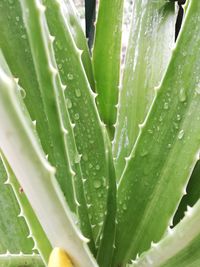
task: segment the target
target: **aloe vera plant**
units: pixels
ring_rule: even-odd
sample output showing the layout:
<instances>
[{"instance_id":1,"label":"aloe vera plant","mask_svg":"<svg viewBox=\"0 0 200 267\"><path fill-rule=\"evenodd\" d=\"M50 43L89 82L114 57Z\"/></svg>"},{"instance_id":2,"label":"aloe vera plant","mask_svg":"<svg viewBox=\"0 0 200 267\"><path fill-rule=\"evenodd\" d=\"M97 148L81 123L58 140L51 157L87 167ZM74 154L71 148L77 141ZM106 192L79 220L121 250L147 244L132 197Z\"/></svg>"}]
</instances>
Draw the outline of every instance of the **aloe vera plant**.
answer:
<instances>
[{"instance_id":1,"label":"aloe vera plant","mask_svg":"<svg viewBox=\"0 0 200 267\"><path fill-rule=\"evenodd\" d=\"M166 267L189 266L196 267L200 266L200 192L199 188L200 112L200 2L195 0L182 1L162 0L151 1L145 0L134 0L131 20L131 24L124 65L122 66L122 43L125 0L100 0L96 10L96 1L85 1L86 13L86 34L81 26L78 13L72 0L0 0L0 208L0 266L20 267L24 266L35 267L98 267L158 266ZM177 24L183 20L182 26Z\"/></svg>"}]
</instances>

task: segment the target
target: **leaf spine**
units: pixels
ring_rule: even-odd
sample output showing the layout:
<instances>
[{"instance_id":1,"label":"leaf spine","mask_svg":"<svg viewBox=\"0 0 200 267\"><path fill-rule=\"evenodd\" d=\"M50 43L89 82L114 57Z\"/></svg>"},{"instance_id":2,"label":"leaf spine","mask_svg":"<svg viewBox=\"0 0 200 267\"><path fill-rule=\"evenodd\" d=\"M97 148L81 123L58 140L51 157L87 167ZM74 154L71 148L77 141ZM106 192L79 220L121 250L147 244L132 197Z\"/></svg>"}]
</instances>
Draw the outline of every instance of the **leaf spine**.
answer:
<instances>
[{"instance_id":1,"label":"leaf spine","mask_svg":"<svg viewBox=\"0 0 200 267\"><path fill-rule=\"evenodd\" d=\"M39 12L44 13L46 9L46 7L38 0L36 0L36 6Z\"/></svg>"}]
</instances>

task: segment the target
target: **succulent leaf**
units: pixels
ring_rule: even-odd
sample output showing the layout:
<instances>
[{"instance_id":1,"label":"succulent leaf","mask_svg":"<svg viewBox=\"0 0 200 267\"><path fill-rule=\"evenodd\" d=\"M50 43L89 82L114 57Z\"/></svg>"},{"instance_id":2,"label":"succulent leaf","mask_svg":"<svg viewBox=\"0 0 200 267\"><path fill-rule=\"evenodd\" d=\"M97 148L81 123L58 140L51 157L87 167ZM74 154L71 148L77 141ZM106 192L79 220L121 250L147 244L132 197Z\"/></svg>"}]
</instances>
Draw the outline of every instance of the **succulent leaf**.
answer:
<instances>
[{"instance_id":1,"label":"succulent leaf","mask_svg":"<svg viewBox=\"0 0 200 267\"><path fill-rule=\"evenodd\" d=\"M151 241L158 242L170 224L175 211L180 200L185 192L186 185L198 159L199 145L200 96L199 91L199 78L200 51L198 47L199 40L199 24L195 24L199 17L200 3L195 1L191 1L185 21L175 49L160 89L157 93L149 113L144 123L141 128L139 136L129 158L124 172L118 188L118 224L116 236L116 247L115 264L124 264L127 260L135 258L137 253L141 253L149 248ZM185 64L186 60L192 64Z\"/></svg>"},{"instance_id":2,"label":"succulent leaf","mask_svg":"<svg viewBox=\"0 0 200 267\"><path fill-rule=\"evenodd\" d=\"M29 231L25 223L24 218L18 217L20 213L20 208L17 202L10 186L4 183L7 181L7 174L0 158L0 205L1 209L0 216L0 254L6 253L8 249L12 253L19 253L21 250L25 253L32 253L32 249L34 245L33 241L31 239L27 239L28 235L29 235Z\"/></svg>"},{"instance_id":3,"label":"succulent leaf","mask_svg":"<svg viewBox=\"0 0 200 267\"><path fill-rule=\"evenodd\" d=\"M165 72L172 53L172 49L174 45L174 31L175 19L174 4L163 0L153 1L145 1L137 0L134 1L131 27L125 62L125 67L121 84L117 118L115 136L113 143L113 155L115 159L115 166L118 180L119 180L123 172L126 163L126 159L130 154L139 133L139 125L142 124L147 114L155 95L154 87L159 87L162 78Z\"/></svg>"},{"instance_id":4,"label":"succulent leaf","mask_svg":"<svg viewBox=\"0 0 200 267\"><path fill-rule=\"evenodd\" d=\"M55 168L50 165L45 156L27 120L20 107L17 94L17 85L15 81L6 74L2 67L0 69L0 116L2 120L1 122L0 135L0 146L5 156L8 160L18 180L29 200L44 230L48 237L52 247L59 246L66 250L77 267L88 266L98 266L91 255L86 244L86 240L75 225L73 219L72 214L55 177Z\"/></svg>"},{"instance_id":5,"label":"succulent leaf","mask_svg":"<svg viewBox=\"0 0 200 267\"><path fill-rule=\"evenodd\" d=\"M94 92L95 90L95 85L93 73L92 64L89 49L87 44L87 40L82 29L74 4L72 0L61 0L62 5L64 5L64 15L68 22L69 26L69 30L70 30L75 42L78 49L82 50L81 58L87 77L91 87Z\"/></svg>"},{"instance_id":6,"label":"succulent leaf","mask_svg":"<svg viewBox=\"0 0 200 267\"><path fill-rule=\"evenodd\" d=\"M0 266L3 267L14 267L18 266L39 267L44 267L44 265L39 255L33 254L25 254L21 253L17 254L11 254L8 252L5 254L0 254Z\"/></svg>"},{"instance_id":7,"label":"succulent leaf","mask_svg":"<svg viewBox=\"0 0 200 267\"><path fill-rule=\"evenodd\" d=\"M95 103L95 95L91 89L81 63L81 52L77 47L70 32L68 23L64 17L64 8L61 2L51 1L44 1L44 3L47 7L46 13L47 21L51 34L55 37L54 47L55 55L62 83L66 85L65 96L66 102L71 120L74 125L74 134L78 152L80 156L80 163L84 180L84 188L89 217L92 227L94 241L96 242L101 232L106 210L108 190L107 186L109 182L108 171L108 166L106 158L106 153L105 134L104 127L100 120ZM62 43L62 47L58 46Z\"/></svg>"},{"instance_id":8,"label":"succulent leaf","mask_svg":"<svg viewBox=\"0 0 200 267\"><path fill-rule=\"evenodd\" d=\"M116 117L118 100L120 77L121 48L122 27L123 11L123 0L101 0L99 4L98 17L97 17L95 37L93 52L93 60L94 74L96 85L96 90L98 94L97 99L97 104L99 108L99 111L101 118L106 125L111 138L112 140L114 133L114 125L116 121Z\"/></svg>"},{"instance_id":9,"label":"succulent leaf","mask_svg":"<svg viewBox=\"0 0 200 267\"><path fill-rule=\"evenodd\" d=\"M158 243L153 245L150 250L146 252L138 259L136 263L131 266L146 267L154 266L157 267L174 267L189 266L194 267L199 265L200 261L200 254L199 250L200 240L200 226L199 222L200 218L200 201L198 201L193 208L188 207L186 215L182 221L172 230Z\"/></svg>"},{"instance_id":10,"label":"succulent leaf","mask_svg":"<svg viewBox=\"0 0 200 267\"><path fill-rule=\"evenodd\" d=\"M173 225L176 225L184 216L184 214L187 210L187 206L193 207L196 202L200 199L200 192L199 188L200 180L200 161L198 160L188 183L187 186L185 194L181 200L175 215L173 219Z\"/></svg>"}]
</instances>

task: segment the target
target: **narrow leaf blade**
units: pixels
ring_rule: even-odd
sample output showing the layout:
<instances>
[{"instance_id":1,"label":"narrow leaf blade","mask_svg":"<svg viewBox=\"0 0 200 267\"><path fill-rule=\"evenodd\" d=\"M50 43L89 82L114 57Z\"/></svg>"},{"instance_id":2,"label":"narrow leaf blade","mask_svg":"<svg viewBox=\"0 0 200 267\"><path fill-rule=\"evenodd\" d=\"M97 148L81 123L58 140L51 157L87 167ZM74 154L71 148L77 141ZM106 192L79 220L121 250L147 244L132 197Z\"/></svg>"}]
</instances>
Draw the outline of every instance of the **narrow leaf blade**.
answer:
<instances>
[{"instance_id":1,"label":"narrow leaf blade","mask_svg":"<svg viewBox=\"0 0 200 267\"><path fill-rule=\"evenodd\" d=\"M33 133L19 105L17 94L17 86L14 80L7 75L1 67L0 69L0 115L2 119L2 122L0 130L0 146L5 156L9 162L28 198L39 220L53 247L62 247L69 255L76 267L89 266L97 266L87 247L85 238L81 234L73 222L72 215L58 184L55 178L55 168L51 166L45 157L38 142Z\"/></svg>"},{"instance_id":2,"label":"narrow leaf blade","mask_svg":"<svg viewBox=\"0 0 200 267\"><path fill-rule=\"evenodd\" d=\"M174 44L174 31L175 19L174 4L162 0L156 1L148 1L144 2L139 0L134 1L131 28L126 56L125 68L123 73L123 77L121 87L119 101L115 136L113 144L113 155L116 160L115 162L117 178L120 179L126 163L126 159L130 154L139 132L139 124L142 124L146 116L155 94L154 88L159 85L167 67L172 52L172 48Z\"/></svg>"},{"instance_id":3,"label":"narrow leaf blade","mask_svg":"<svg viewBox=\"0 0 200 267\"><path fill-rule=\"evenodd\" d=\"M0 266L3 267L14 267L18 266L39 267L44 267L44 265L39 255L31 254L12 254L9 253L5 254L0 254Z\"/></svg>"},{"instance_id":4,"label":"narrow leaf blade","mask_svg":"<svg viewBox=\"0 0 200 267\"><path fill-rule=\"evenodd\" d=\"M81 50L83 51L81 57L82 62L87 76L89 82L92 89L95 90L95 85L93 73L91 58L88 46L86 37L82 29L74 4L72 0L62 0L62 3L67 7L64 7L64 13L69 25L70 25L70 30L77 47Z\"/></svg>"},{"instance_id":5,"label":"narrow leaf blade","mask_svg":"<svg viewBox=\"0 0 200 267\"><path fill-rule=\"evenodd\" d=\"M119 207L117 235L117 246L115 258L115 264L124 263L150 247L151 241L157 242L161 237L172 222L172 218L178 203L184 193L187 182L198 159L199 144L200 118L200 108L199 79L194 77L199 77L200 52L198 47L200 27L195 21L199 19L200 3L192 0L185 21L170 63L164 79L145 122L142 127L137 141L127 162L127 165L119 185L118 192L118 203ZM192 64L184 64L186 60Z\"/></svg>"},{"instance_id":6,"label":"narrow leaf blade","mask_svg":"<svg viewBox=\"0 0 200 267\"><path fill-rule=\"evenodd\" d=\"M185 217L182 221L161 240L158 244L154 244L152 248L141 256L138 260L133 266L148 267L152 266L159 267L159 266L166 267L174 267L187 266L194 267L199 265L200 259L199 244L200 246L200 226L199 222L200 218L200 201L198 201L193 208L189 207Z\"/></svg>"},{"instance_id":7,"label":"narrow leaf blade","mask_svg":"<svg viewBox=\"0 0 200 267\"><path fill-rule=\"evenodd\" d=\"M52 35L55 36L54 48L57 65L60 66L59 73L63 84L67 86L65 92L66 105L67 105L71 121L74 125L74 133L77 149L80 156L80 163L84 181L84 188L89 217L92 227L94 241L97 241L101 231L105 216L107 201L107 197L108 191L107 186L109 182L108 171L108 164L106 158L106 147L104 137L104 128L101 123L95 103L95 96L91 89L84 72L81 62L81 52L73 41L68 22L64 19L64 7L61 2L59 3L51 0L49 1L43 1L47 8L46 13L48 26ZM59 47L59 43L63 44L62 48ZM65 58L68 60L63 60Z\"/></svg>"},{"instance_id":8,"label":"narrow leaf blade","mask_svg":"<svg viewBox=\"0 0 200 267\"><path fill-rule=\"evenodd\" d=\"M200 181L200 161L198 160L188 183L185 194L182 199L179 205L175 215L173 219L173 225L174 225L178 224L180 220L184 217L184 213L186 212L188 206L192 207L200 198L200 191L199 187Z\"/></svg>"},{"instance_id":9,"label":"narrow leaf blade","mask_svg":"<svg viewBox=\"0 0 200 267\"><path fill-rule=\"evenodd\" d=\"M114 126L116 119L116 114L117 110L116 106L118 102L119 85L120 75L121 49L122 24L123 14L123 0L101 0L99 4L99 8L96 26L95 38L93 52L93 60L94 72L96 84L96 90L98 94L97 99L97 105L98 105L101 118L106 125L112 139L114 132Z\"/></svg>"},{"instance_id":10,"label":"narrow leaf blade","mask_svg":"<svg viewBox=\"0 0 200 267\"><path fill-rule=\"evenodd\" d=\"M20 208L17 202L10 186L4 184L7 180L7 174L0 158L0 205L1 209L0 218L0 253L6 253L8 249L12 253L18 253L22 251L25 253L32 253L32 249L34 245L32 240L27 238L29 234L29 231L25 222L23 218L19 218L18 216L20 213Z\"/></svg>"}]
</instances>

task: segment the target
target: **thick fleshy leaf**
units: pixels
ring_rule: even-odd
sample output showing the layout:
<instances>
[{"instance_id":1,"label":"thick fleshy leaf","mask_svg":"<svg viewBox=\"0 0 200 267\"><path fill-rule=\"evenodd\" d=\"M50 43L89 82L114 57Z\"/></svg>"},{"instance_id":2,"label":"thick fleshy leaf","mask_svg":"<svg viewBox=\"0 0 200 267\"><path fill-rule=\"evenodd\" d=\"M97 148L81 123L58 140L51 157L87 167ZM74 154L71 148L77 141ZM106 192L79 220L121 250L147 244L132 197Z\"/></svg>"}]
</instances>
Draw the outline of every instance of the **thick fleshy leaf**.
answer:
<instances>
[{"instance_id":1,"label":"thick fleshy leaf","mask_svg":"<svg viewBox=\"0 0 200 267\"><path fill-rule=\"evenodd\" d=\"M64 7L61 2L54 1L50 0L51 1L42 1L47 7L46 13L47 21L51 34L55 36L54 47L55 55L61 78L63 84L67 86L65 92L66 102L71 120L74 125L74 133L79 156L80 163L84 180L84 187L89 216L93 231L94 241L97 241L101 231L104 220L107 203L107 197L108 191L107 187L108 183L108 165L106 157L106 147L104 137L104 129L100 120L95 103L95 96L90 87L84 72L81 62L81 52L73 41L72 36L70 32L68 23L64 18ZM63 43L63 47L59 47L59 43Z\"/></svg>"},{"instance_id":2,"label":"thick fleshy leaf","mask_svg":"<svg viewBox=\"0 0 200 267\"><path fill-rule=\"evenodd\" d=\"M195 267L199 266L200 262L200 249L199 251L200 243L200 223L199 225L200 217L200 201L198 201L193 208L189 208L184 219L173 229L175 230L170 230L168 234L160 242L156 244L152 244L152 248L141 256L132 266L136 267L148 267L152 266L157 267Z\"/></svg>"},{"instance_id":3,"label":"thick fleshy leaf","mask_svg":"<svg viewBox=\"0 0 200 267\"><path fill-rule=\"evenodd\" d=\"M18 182L14 174L5 158L2 154L0 154L0 158L2 158L2 162L4 166L7 176L6 184L11 186L13 190L18 203L20 207L20 210L19 217L23 217L27 224L29 229L29 234L27 237L29 240L31 237L34 242L34 246L33 249L38 251L43 261L47 264L50 253L52 249L52 248L35 214L23 190L23 189ZM12 235L11 235L9 231L9 236L13 239ZM9 248L8 246L8 250L8 251L12 251ZM4 221L4 219L1 220Z\"/></svg>"},{"instance_id":4,"label":"thick fleshy leaf","mask_svg":"<svg viewBox=\"0 0 200 267\"><path fill-rule=\"evenodd\" d=\"M77 203L75 198L74 179L74 173L70 165L67 143L68 127L72 127L65 104L64 93L64 87L60 81L54 55L52 44L53 40L49 33L44 13L45 7L41 5L41 1L26 2L20 1L21 4L24 22L26 27L31 49L33 59L44 105L49 124L49 129L51 137L52 146L51 147L52 153L48 157L51 163L52 161L56 169L56 176L64 193L71 210L75 212Z\"/></svg>"},{"instance_id":5,"label":"thick fleshy leaf","mask_svg":"<svg viewBox=\"0 0 200 267\"><path fill-rule=\"evenodd\" d=\"M58 124L58 111L54 112L56 109L55 98L49 98L53 93L50 94L49 90L48 83L52 84L51 77L51 73L46 68L43 59L43 64L39 64L39 66L43 71L43 75L48 75L48 79L43 79L48 97L44 97L44 92L39 79L38 78L38 70L36 65L34 65L34 60L23 20L23 16L20 4L20 1L1 1L0 16L0 25L1 29L0 42L0 46L13 75L19 79L19 83L24 90L24 101L32 119L36 122L36 127L42 146L50 161L53 165L57 167L57 177L60 182L62 189L65 194L67 193L67 199L72 210L75 212L76 208L73 191L72 178L72 174L68 165L68 161L66 158L66 151L63 145L63 134ZM40 46L40 53L42 50L42 46ZM34 42L37 47L38 43Z\"/></svg>"},{"instance_id":6,"label":"thick fleshy leaf","mask_svg":"<svg viewBox=\"0 0 200 267\"><path fill-rule=\"evenodd\" d=\"M34 249L38 250L44 261L46 263L48 262L48 258L51 250L52 249L48 240L31 206L28 201L26 196L23 191L14 174L7 161L3 155L0 149L0 160L1 160L5 170L7 178L5 184L11 186L17 201L20 207L20 211L18 217L23 217L28 225L29 233L27 238L32 238L34 242L33 250ZM37 139L37 137L34 125L31 121L29 114L25 106L21 95L24 92L22 88L18 87L18 99L20 103L21 108L25 116L29 118L30 122L30 128L31 126ZM0 50L0 65L3 71L12 79L12 75L3 55ZM3 217L1 221L4 221Z\"/></svg>"},{"instance_id":7,"label":"thick fleshy leaf","mask_svg":"<svg viewBox=\"0 0 200 267\"><path fill-rule=\"evenodd\" d=\"M0 253L4 253L9 250L12 253L17 253L21 252L26 253L32 253L32 249L34 248L34 241L27 237L30 235L30 231L27 226L25 222L24 218L21 218L21 209L18 203L11 186L8 181L9 177L6 167L2 159L0 153L0 205L1 209L0 216ZM5 61L3 58L1 51L0 52L0 64L8 74L9 71ZM20 193L20 185L16 190L18 190L19 195Z\"/></svg>"},{"instance_id":8,"label":"thick fleshy leaf","mask_svg":"<svg viewBox=\"0 0 200 267\"><path fill-rule=\"evenodd\" d=\"M7 174L3 165L3 164L0 158L0 210L1 208L0 217L0 253L5 253L8 249L12 253L18 253L21 251L25 253L32 253L32 249L35 245L31 239L28 239L29 231L25 223L24 218L17 217L20 215L20 208L17 202L11 187L10 185L4 185L7 180Z\"/></svg>"},{"instance_id":9,"label":"thick fleshy leaf","mask_svg":"<svg viewBox=\"0 0 200 267\"><path fill-rule=\"evenodd\" d=\"M98 266L91 255L87 246L85 238L81 234L75 225L73 219L72 214L55 177L56 169L49 164L33 131L30 126L30 122L23 112L18 100L18 89L15 80L7 75L3 68L0 68L0 115L1 119L0 136L0 146L5 156L8 160L14 172L30 202L39 220L53 247L61 247L67 251L73 261L75 266L79 267L86 266ZM36 4L38 12L41 12L41 6L36 2L32 2L33 12ZM24 5L28 2L23 2Z\"/></svg>"},{"instance_id":10,"label":"thick fleshy leaf","mask_svg":"<svg viewBox=\"0 0 200 267\"><path fill-rule=\"evenodd\" d=\"M3 267L22 267L20 266L27 267L44 267L44 265L39 255L31 254L12 254L9 253L5 254L0 254L0 266Z\"/></svg>"},{"instance_id":11,"label":"thick fleshy leaf","mask_svg":"<svg viewBox=\"0 0 200 267\"><path fill-rule=\"evenodd\" d=\"M116 178L113 160L112 157L110 141L108 137L107 138L107 147L109 148L107 152L107 160L109 164L109 184L107 204L107 210L102 232L100 236L100 242L97 256L97 260L99 264L99 266L104 267L110 267L112 262L112 259L114 251L115 244L116 222L116 213L117 209L116 204Z\"/></svg>"},{"instance_id":12,"label":"thick fleshy leaf","mask_svg":"<svg viewBox=\"0 0 200 267\"><path fill-rule=\"evenodd\" d=\"M164 0L152 1L147 1L135 0L133 6L132 23L126 57L125 67L121 86L115 135L113 146L113 155L116 160L115 164L116 168L117 178L120 179L125 166L125 160L130 154L139 132L139 125L144 121L155 94L154 88L159 85L167 67L172 52L172 48L174 44L174 31L175 19L174 4Z\"/></svg>"},{"instance_id":13,"label":"thick fleshy leaf","mask_svg":"<svg viewBox=\"0 0 200 267\"><path fill-rule=\"evenodd\" d=\"M198 161L195 167L191 176L188 184L186 189L186 193L183 197L180 203L173 220L173 225L175 225L183 218L188 206L192 207L200 198L200 186L199 188L200 182L200 161Z\"/></svg>"},{"instance_id":14,"label":"thick fleshy leaf","mask_svg":"<svg viewBox=\"0 0 200 267\"><path fill-rule=\"evenodd\" d=\"M90 232L91 232L87 216L86 205L84 199L81 177L79 168L78 170L74 167L80 168L79 167L77 161L79 156L74 147L74 142L72 126L69 119L65 114L65 123L68 133L66 136L67 143L70 156L70 166L67 171L67 163L62 155L66 150L60 145L62 142L62 138L58 138L59 132L62 137L62 133L59 127L55 127L56 120L54 115L51 119L51 113L47 111L52 108L53 99L49 100L49 98L45 96L44 87L41 83L41 80L37 79L38 71L38 66L34 66L26 32L23 22L21 9L17 1L14 3L3 2L2 17L2 25L7 25L2 28L4 38L1 39L1 45L13 72L20 77L19 83L26 87L27 85L26 92L25 103L31 115L32 108L38 117L36 117L36 126L43 148L47 147L45 150L51 163L57 167L57 176L61 183L62 188L65 193L73 211L77 211L77 214L82 218L80 219L83 232L88 238L92 239ZM75 20L75 13L71 1L66 1L65 12L67 19L75 26L70 28L70 29L76 36L77 43L82 40L78 22L73 24L71 20ZM47 69L40 66L43 70L43 74L49 77L48 81L52 84L50 74ZM42 103L43 109L45 105L45 117L41 116L40 103ZM46 124L47 118L48 116L48 125L43 128L40 133L40 124L42 128ZM62 113L65 109L65 102L63 97ZM47 139L51 139L51 145L46 143ZM75 200L75 204L74 201L73 190L76 190ZM15 53L12 52L16 49L17 53L17 57L14 59ZM75 184L71 183L70 178L72 176ZM9 43L9 49L7 49L6 43ZM47 89L46 93L49 97L49 92ZM75 34L75 28L79 33ZM20 38L22 34L25 38ZM71 168L73 168L73 173L71 173ZM37 74L36 76L35 69L37 69ZM6 14L9 14L9 20ZM39 91L39 96L37 95L37 91ZM16 22L14 20L16 14ZM61 143L57 141L61 139ZM40 52L42 49L40 45ZM28 98L30 101L26 102ZM51 88L47 86L46 88Z\"/></svg>"},{"instance_id":15,"label":"thick fleshy leaf","mask_svg":"<svg viewBox=\"0 0 200 267\"><path fill-rule=\"evenodd\" d=\"M23 95L26 106L33 121L36 121L36 128L42 144L43 148L47 154L51 154L50 145L51 144L48 123L43 104L35 70L25 27L23 21L21 8L18 0L14 1L6 1L0 0L0 47L5 57L10 69L12 73L15 78L19 79L19 85L25 90Z\"/></svg>"},{"instance_id":16,"label":"thick fleshy leaf","mask_svg":"<svg viewBox=\"0 0 200 267\"><path fill-rule=\"evenodd\" d=\"M116 245L115 264L123 264L129 260L150 247L151 241L157 242L162 236L170 224L178 203L185 192L186 185L194 167L198 159L200 125L200 78L199 74L200 58L199 41L200 43L200 24L195 22L199 20L200 2L193 0L188 8L188 12L180 35L170 63L160 89L158 90L152 106L148 115L143 125L141 125L139 136L130 156L127 161L127 164L118 188L118 224L116 238Z\"/></svg>"},{"instance_id":17,"label":"thick fleshy leaf","mask_svg":"<svg viewBox=\"0 0 200 267\"><path fill-rule=\"evenodd\" d=\"M96 84L96 90L98 94L97 99L97 105L98 105L101 118L103 120L107 127L112 139L114 132L114 126L116 119L117 108L119 88L120 76L121 48L122 25L123 11L123 0L101 0L99 4L99 8L96 26L95 38L93 52L93 62L94 72Z\"/></svg>"},{"instance_id":18,"label":"thick fleshy leaf","mask_svg":"<svg viewBox=\"0 0 200 267\"><path fill-rule=\"evenodd\" d=\"M69 29L73 37L77 47L82 51L81 59L87 76L89 82L92 89L95 90L95 85L92 67L91 59L89 50L87 42L87 40L83 31L74 5L73 0L65 0L60 1L63 3L63 1L66 8L64 6L64 15L67 20L69 25ZM61 48L63 44L60 43Z\"/></svg>"}]
</instances>

